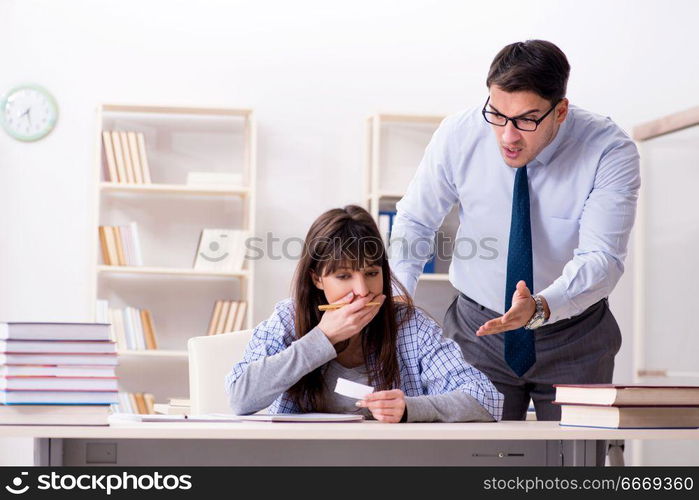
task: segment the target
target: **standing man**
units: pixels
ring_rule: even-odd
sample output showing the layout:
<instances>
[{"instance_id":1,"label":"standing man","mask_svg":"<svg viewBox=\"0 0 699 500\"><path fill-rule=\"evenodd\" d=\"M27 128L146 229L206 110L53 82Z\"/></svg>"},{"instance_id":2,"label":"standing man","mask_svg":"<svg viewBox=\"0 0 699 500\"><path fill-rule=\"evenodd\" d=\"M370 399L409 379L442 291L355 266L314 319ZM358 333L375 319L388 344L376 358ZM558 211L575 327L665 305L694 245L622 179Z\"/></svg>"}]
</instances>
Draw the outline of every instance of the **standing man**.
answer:
<instances>
[{"instance_id":1,"label":"standing man","mask_svg":"<svg viewBox=\"0 0 699 500\"><path fill-rule=\"evenodd\" d=\"M435 234L453 205L459 203L460 224L449 273L450 282L460 292L445 314L444 333L458 342L467 361L486 374L505 397L503 419L523 420L532 398L538 420L560 420L560 408L550 403L555 397L554 383L611 383L615 357L621 343L620 330L606 300L623 273L629 235L633 224L640 181L638 152L632 140L609 119L569 104L565 96L570 67L564 53L550 41L530 40L505 46L492 61L486 82L489 93L482 108L471 109L446 118L435 133L404 198L397 204L397 218L391 234L391 265L394 273L412 295L428 255L424 247L433 245Z\"/></svg>"}]
</instances>

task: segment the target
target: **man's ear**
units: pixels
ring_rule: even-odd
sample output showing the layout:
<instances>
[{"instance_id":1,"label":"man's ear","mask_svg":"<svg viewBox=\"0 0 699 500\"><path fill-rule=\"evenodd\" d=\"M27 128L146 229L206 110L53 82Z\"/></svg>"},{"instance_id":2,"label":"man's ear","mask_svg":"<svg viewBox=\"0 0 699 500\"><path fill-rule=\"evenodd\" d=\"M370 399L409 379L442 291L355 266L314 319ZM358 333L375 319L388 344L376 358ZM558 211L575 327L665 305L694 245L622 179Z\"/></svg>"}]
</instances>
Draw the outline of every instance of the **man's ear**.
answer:
<instances>
[{"instance_id":1,"label":"man's ear","mask_svg":"<svg viewBox=\"0 0 699 500\"><path fill-rule=\"evenodd\" d=\"M317 288L321 290L324 290L323 284L321 279L318 276L315 271L311 270L310 272L313 283L316 287Z\"/></svg>"},{"instance_id":2,"label":"man's ear","mask_svg":"<svg viewBox=\"0 0 699 500\"><path fill-rule=\"evenodd\" d=\"M567 98L563 98L557 107L555 111L556 117L556 121L559 125L564 121L568 113L568 108L569 102Z\"/></svg>"}]
</instances>

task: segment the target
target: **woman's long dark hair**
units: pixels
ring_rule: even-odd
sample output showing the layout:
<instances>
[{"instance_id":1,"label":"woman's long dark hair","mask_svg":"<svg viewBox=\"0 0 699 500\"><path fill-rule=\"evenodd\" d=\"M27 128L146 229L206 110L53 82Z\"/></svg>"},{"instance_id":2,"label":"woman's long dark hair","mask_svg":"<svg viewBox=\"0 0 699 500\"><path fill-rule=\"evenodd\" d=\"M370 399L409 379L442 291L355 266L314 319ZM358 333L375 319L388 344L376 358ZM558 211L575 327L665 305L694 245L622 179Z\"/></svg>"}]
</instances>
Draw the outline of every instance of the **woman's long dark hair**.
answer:
<instances>
[{"instance_id":1,"label":"woman's long dark hair","mask_svg":"<svg viewBox=\"0 0 699 500\"><path fill-rule=\"evenodd\" d=\"M327 303L324 293L314 285L313 276L323 277L344 266L356 271L369 266L380 266L383 274L383 293L386 297L383 305L361 335L361 341L370 384L378 390L398 388L400 381L400 373L396 347L399 326L414 313L414 306L405 288L391 274L382 238L375 222L367 210L355 205L349 205L341 209L332 209L321 215L311 226L305 240L303 254L297 266L293 284L292 296L295 304L295 331L297 340L319 325L323 312L318 310L318 306ZM325 411L326 405L323 396L323 366L303 376L287 393L303 411ZM392 286L396 287L404 298L404 302L393 302Z\"/></svg>"}]
</instances>

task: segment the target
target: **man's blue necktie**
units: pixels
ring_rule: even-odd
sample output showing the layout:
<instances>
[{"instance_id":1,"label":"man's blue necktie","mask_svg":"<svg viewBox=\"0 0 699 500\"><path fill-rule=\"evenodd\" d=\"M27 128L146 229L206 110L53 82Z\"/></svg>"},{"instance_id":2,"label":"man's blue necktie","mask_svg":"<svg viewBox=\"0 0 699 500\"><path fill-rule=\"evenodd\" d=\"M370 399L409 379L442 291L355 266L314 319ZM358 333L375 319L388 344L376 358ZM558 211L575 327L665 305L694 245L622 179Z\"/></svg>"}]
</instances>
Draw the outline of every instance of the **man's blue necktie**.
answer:
<instances>
[{"instance_id":1,"label":"man's blue necktie","mask_svg":"<svg viewBox=\"0 0 699 500\"><path fill-rule=\"evenodd\" d=\"M513 295L518 281L524 280L528 288L533 292L533 280L532 243L530 217L530 203L528 185L527 169L526 165L517 169L514 184L511 223L507 267L505 299L505 312L511 308ZM522 376L535 362L534 333L522 327L505 333L505 359L508 364L518 376Z\"/></svg>"}]
</instances>

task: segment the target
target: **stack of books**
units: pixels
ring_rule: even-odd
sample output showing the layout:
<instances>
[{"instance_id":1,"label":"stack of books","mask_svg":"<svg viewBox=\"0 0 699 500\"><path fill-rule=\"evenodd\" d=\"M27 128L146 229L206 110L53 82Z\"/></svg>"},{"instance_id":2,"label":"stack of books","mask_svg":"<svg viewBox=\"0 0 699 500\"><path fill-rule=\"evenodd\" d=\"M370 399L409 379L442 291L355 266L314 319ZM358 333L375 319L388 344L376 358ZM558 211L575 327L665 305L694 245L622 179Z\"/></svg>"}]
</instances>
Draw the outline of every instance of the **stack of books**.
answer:
<instances>
[{"instance_id":1,"label":"stack of books","mask_svg":"<svg viewBox=\"0 0 699 500\"><path fill-rule=\"evenodd\" d=\"M137 224L136 222L131 222L130 224L121 226L99 226L99 234L101 251L103 263L110 266L143 266L143 261Z\"/></svg>"},{"instance_id":2,"label":"stack of books","mask_svg":"<svg viewBox=\"0 0 699 500\"><path fill-rule=\"evenodd\" d=\"M116 352L114 343L110 339L109 324L93 323L39 323L12 322L0 324L0 424L37 425L107 425L109 405L117 401Z\"/></svg>"},{"instance_id":3,"label":"stack of books","mask_svg":"<svg viewBox=\"0 0 699 500\"><path fill-rule=\"evenodd\" d=\"M105 179L113 183L144 184L151 184L151 176L146 152L144 134L139 132L129 131L103 131L103 148L105 171Z\"/></svg>"},{"instance_id":4,"label":"stack of books","mask_svg":"<svg viewBox=\"0 0 699 500\"><path fill-rule=\"evenodd\" d=\"M215 303L209 325L208 335L212 335L241 330L243 326L246 314L247 304L245 301L224 300L217 300Z\"/></svg>"},{"instance_id":5,"label":"stack of books","mask_svg":"<svg viewBox=\"0 0 699 500\"><path fill-rule=\"evenodd\" d=\"M554 404L561 404L561 426L597 427L621 429L646 428L699 428L699 386L668 386L595 384L577 385L558 384L553 386L557 389Z\"/></svg>"}]
</instances>

